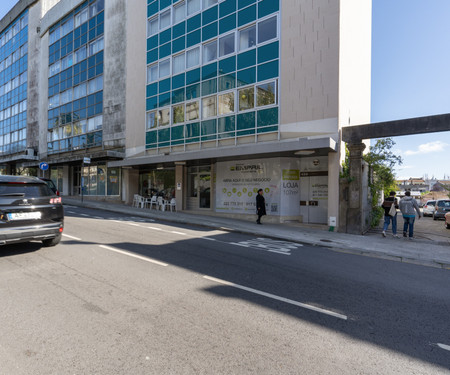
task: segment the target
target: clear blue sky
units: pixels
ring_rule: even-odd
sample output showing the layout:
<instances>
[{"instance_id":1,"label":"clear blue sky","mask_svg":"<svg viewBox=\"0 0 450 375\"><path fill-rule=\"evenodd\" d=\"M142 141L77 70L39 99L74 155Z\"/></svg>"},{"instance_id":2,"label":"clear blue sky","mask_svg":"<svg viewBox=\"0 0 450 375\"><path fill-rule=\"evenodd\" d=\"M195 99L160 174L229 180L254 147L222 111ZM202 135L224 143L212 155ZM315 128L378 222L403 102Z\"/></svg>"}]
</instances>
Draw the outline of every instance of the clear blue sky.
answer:
<instances>
[{"instance_id":1,"label":"clear blue sky","mask_svg":"<svg viewBox=\"0 0 450 375\"><path fill-rule=\"evenodd\" d=\"M450 24L448 20L450 13L450 0L373 0L372 70L372 122L376 122L446 113L450 113ZM448 163L450 148L450 132L394 138L396 142L395 150L404 160L404 164L396 170L398 178L420 177L426 174L430 177L442 178L450 175L450 163ZM18 2L16 0L0 0L0 19Z\"/></svg>"}]
</instances>

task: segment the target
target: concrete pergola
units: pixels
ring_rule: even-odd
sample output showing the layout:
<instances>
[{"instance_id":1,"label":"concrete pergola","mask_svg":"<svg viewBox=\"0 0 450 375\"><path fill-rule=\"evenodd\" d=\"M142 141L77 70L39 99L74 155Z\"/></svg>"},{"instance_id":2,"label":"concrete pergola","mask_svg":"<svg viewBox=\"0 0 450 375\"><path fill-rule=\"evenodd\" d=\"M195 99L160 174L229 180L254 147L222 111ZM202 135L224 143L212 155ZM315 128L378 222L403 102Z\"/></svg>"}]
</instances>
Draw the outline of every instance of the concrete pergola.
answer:
<instances>
[{"instance_id":1,"label":"concrete pergola","mask_svg":"<svg viewBox=\"0 0 450 375\"><path fill-rule=\"evenodd\" d=\"M369 228L363 214L362 185L363 178L362 174L364 169L363 152L366 147L362 140L400 136L450 131L450 114L439 115L422 117L390 121L356 126L346 127L342 129L342 140L347 143L347 147L349 151L349 163L350 175L348 201L348 206L346 218L340 218L345 221L346 233L362 234Z\"/></svg>"}]
</instances>

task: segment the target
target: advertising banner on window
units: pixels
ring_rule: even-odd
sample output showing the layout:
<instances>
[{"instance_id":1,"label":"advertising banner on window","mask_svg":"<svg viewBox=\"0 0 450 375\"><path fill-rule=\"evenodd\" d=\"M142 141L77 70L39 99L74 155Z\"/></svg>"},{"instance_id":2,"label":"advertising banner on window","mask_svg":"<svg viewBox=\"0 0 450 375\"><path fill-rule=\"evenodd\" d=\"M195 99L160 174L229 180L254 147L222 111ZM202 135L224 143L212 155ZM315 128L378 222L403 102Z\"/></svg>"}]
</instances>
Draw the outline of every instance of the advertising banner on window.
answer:
<instances>
[{"instance_id":1,"label":"advertising banner on window","mask_svg":"<svg viewBox=\"0 0 450 375\"><path fill-rule=\"evenodd\" d=\"M299 195L300 173L299 162L295 159L279 158L259 160L249 160L241 162L217 162L216 203L216 212L254 214L256 210L256 197L258 189L263 188L266 205L267 215L295 216L299 214Z\"/></svg>"}]
</instances>

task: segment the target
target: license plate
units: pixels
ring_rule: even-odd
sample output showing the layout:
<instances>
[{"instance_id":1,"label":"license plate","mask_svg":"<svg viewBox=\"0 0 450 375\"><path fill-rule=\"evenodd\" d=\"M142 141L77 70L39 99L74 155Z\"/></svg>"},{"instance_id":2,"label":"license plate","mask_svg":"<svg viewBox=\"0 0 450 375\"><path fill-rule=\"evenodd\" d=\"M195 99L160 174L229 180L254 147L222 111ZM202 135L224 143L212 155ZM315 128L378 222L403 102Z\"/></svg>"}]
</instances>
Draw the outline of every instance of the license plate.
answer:
<instances>
[{"instance_id":1,"label":"license plate","mask_svg":"<svg viewBox=\"0 0 450 375\"><path fill-rule=\"evenodd\" d=\"M15 220L25 220L40 219L41 217L41 212L21 212L17 213L9 213L7 214L8 220L14 221Z\"/></svg>"}]
</instances>

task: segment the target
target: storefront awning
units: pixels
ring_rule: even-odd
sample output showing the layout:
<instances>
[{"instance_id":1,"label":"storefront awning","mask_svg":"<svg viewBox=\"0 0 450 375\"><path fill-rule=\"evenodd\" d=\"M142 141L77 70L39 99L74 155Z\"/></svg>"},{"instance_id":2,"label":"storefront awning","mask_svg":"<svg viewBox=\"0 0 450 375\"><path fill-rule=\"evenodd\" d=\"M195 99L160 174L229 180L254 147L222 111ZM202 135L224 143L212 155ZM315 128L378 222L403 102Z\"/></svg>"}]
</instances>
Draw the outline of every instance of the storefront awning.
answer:
<instances>
[{"instance_id":1,"label":"storefront awning","mask_svg":"<svg viewBox=\"0 0 450 375\"><path fill-rule=\"evenodd\" d=\"M289 140L273 142L263 142L225 147L179 152L151 155L108 162L108 167L135 167L154 164L207 159L224 160L232 158L245 158L249 157L254 158L263 157L286 156L297 156L296 152L311 150L311 153L325 154L337 151L337 143L332 137L323 137L319 138L313 137L306 137L293 140Z\"/></svg>"}]
</instances>

